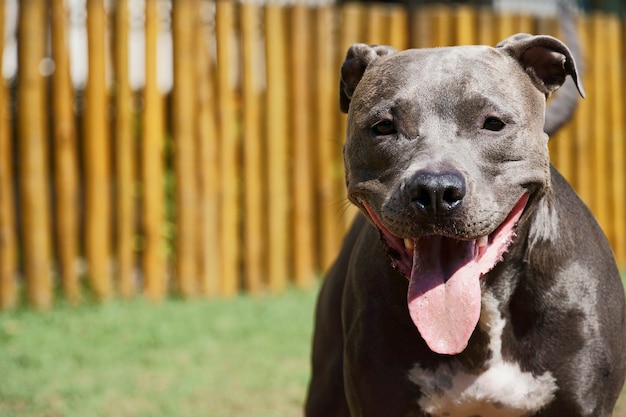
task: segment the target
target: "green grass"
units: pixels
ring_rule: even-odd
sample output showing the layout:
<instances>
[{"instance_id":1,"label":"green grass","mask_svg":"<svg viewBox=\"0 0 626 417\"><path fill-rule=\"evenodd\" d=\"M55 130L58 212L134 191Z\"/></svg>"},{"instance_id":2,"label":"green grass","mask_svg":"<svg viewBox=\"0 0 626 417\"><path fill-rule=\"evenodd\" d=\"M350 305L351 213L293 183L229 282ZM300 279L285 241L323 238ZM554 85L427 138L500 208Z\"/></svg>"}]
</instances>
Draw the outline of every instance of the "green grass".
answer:
<instances>
[{"instance_id":1,"label":"green grass","mask_svg":"<svg viewBox=\"0 0 626 417\"><path fill-rule=\"evenodd\" d=\"M314 306L317 290L304 292L292 290L282 296L240 297L230 300L191 301L169 300L157 305L140 300L85 306L77 308L61 307L46 313L23 310L0 314L0 417L126 417L166 416L171 417L267 417L300 416L309 374L309 358ZM626 417L626 395L623 396L614 416Z\"/></svg>"},{"instance_id":2,"label":"green grass","mask_svg":"<svg viewBox=\"0 0 626 417\"><path fill-rule=\"evenodd\" d=\"M309 357L315 290L303 292L291 290L285 296L239 297L233 300L187 301L169 300L155 306L141 300L75 308L61 307L46 314L26 310L0 314L0 417L146 416L275 417L300 415L309 373Z\"/></svg>"}]
</instances>

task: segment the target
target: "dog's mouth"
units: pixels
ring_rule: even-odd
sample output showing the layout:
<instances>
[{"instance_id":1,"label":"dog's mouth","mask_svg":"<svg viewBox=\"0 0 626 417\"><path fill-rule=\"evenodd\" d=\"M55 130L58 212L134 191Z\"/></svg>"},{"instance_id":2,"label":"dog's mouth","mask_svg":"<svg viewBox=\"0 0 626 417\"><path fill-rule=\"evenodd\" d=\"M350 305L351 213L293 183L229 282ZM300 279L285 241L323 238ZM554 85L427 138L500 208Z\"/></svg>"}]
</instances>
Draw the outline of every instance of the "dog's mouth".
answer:
<instances>
[{"instance_id":1,"label":"dog's mouth","mask_svg":"<svg viewBox=\"0 0 626 417\"><path fill-rule=\"evenodd\" d=\"M528 202L529 194L524 194L515 205L504 221L490 234L473 239L458 239L436 235L413 238L402 238L394 235L385 227L367 203L362 204L379 230L393 265L409 279L408 304L410 316L424 340L432 351L442 354L458 354L466 348L470 338L479 320L481 304L481 288L480 279L494 267L502 258L515 238L515 228Z\"/></svg>"}]
</instances>

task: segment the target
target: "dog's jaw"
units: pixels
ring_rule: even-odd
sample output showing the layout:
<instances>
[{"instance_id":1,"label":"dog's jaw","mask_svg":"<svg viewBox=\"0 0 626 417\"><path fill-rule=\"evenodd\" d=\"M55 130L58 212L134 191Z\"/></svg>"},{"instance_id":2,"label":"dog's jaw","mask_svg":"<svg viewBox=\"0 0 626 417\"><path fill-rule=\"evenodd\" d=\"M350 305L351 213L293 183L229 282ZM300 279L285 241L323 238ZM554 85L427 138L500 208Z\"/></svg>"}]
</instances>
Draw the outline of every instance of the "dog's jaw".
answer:
<instances>
[{"instance_id":1,"label":"dog's jaw","mask_svg":"<svg viewBox=\"0 0 626 417\"><path fill-rule=\"evenodd\" d=\"M488 235L470 239L457 239L440 236L425 236L413 238L405 238L393 235L385 226L367 203L362 204L379 231L393 266L409 279L408 300L409 313L424 340L432 351L442 354L458 354L464 350L477 324L480 315L481 295L480 279L501 261L515 237L515 228L527 204L529 195L525 193L514 206L504 222Z\"/></svg>"}]
</instances>

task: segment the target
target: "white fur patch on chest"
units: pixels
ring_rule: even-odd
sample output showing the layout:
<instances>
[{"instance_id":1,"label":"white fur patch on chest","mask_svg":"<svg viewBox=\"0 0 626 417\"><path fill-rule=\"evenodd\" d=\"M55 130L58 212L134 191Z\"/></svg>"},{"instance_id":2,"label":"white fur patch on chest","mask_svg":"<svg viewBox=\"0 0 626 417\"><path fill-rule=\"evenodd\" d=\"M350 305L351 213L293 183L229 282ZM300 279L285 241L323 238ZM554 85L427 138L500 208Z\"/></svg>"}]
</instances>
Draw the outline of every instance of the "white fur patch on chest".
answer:
<instances>
[{"instance_id":1,"label":"white fur patch on chest","mask_svg":"<svg viewBox=\"0 0 626 417\"><path fill-rule=\"evenodd\" d=\"M505 361L502 357L502 334L505 323L499 311L497 300L488 294L484 294L479 326L489 334L491 357L487 362L484 370L477 372L454 362L445 364L433 371L423 369L417 364L409 371L409 379L420 388L423 395L418 401L419 407L434 417L460 417L479 416L502 417L521 417L538 411L552 400L557 387L553 376L548 371L538 376L522 371L518 364Z\"/></svg>"}]
</instances>

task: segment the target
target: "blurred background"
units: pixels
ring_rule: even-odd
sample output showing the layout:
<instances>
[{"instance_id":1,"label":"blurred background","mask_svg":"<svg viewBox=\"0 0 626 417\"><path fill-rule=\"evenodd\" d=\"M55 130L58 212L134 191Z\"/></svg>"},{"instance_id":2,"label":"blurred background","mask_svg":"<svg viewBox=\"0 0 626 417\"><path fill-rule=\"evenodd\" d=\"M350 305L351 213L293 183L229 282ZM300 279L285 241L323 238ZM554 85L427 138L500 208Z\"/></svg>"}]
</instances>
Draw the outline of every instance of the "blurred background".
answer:
<instances>
[{"instance_id":1,"label":"blurred background","mask_svg":"<svg viewBox=\"0 0 626 417\"><path fill-rule=\"evenodd\" d=\"M283 291L288 285L310 288L332 261L354 213L344 196L341 150L345 122L337 107L338 70L348 46L354 42L394 45L397 49L479 43L492 45L516 32L562 35L556 1L494 1L377 3L373 2L246 2L191 0L87 0L3 0L0 7L3 82L0 87L0 307L9 308L24 302L46 309L57 297L75 303L86 298L99 300L141 294L156 301L172 294L187 297ZM623 1L570 1L587 98L579 104L574 119L551 141L553 161L591 207L608 236L621 266L626 262L626 212L624 176L624 63L625 49Z\"/></svg>"},{"instance_id":2,"label":"blurred background","mask_svg":"<svg viewBox=\"0 0 626 417\"><path fill-rule=\"evenodd\" d=\"M516 32L550 34L565 40L576 52L587 98L579 102L573 118L550 141L552 160L595 214L610 241L620 268L626 267L626 153L625 140L626 8L621 0L569 1L570 17L552 0L353 2L307 1L240 2L221 0L0 0L0 42L2 65L0 97L0 416L299 416L309 373L308 359L315 295L324 272L333 260L356 210L345 199L342 158L345 118L337 106L339 68L350 43L390 44L398 49L470 44L494 44ZM562 29L569 18L574 34Z\"/></svg>"}]
</instances>

